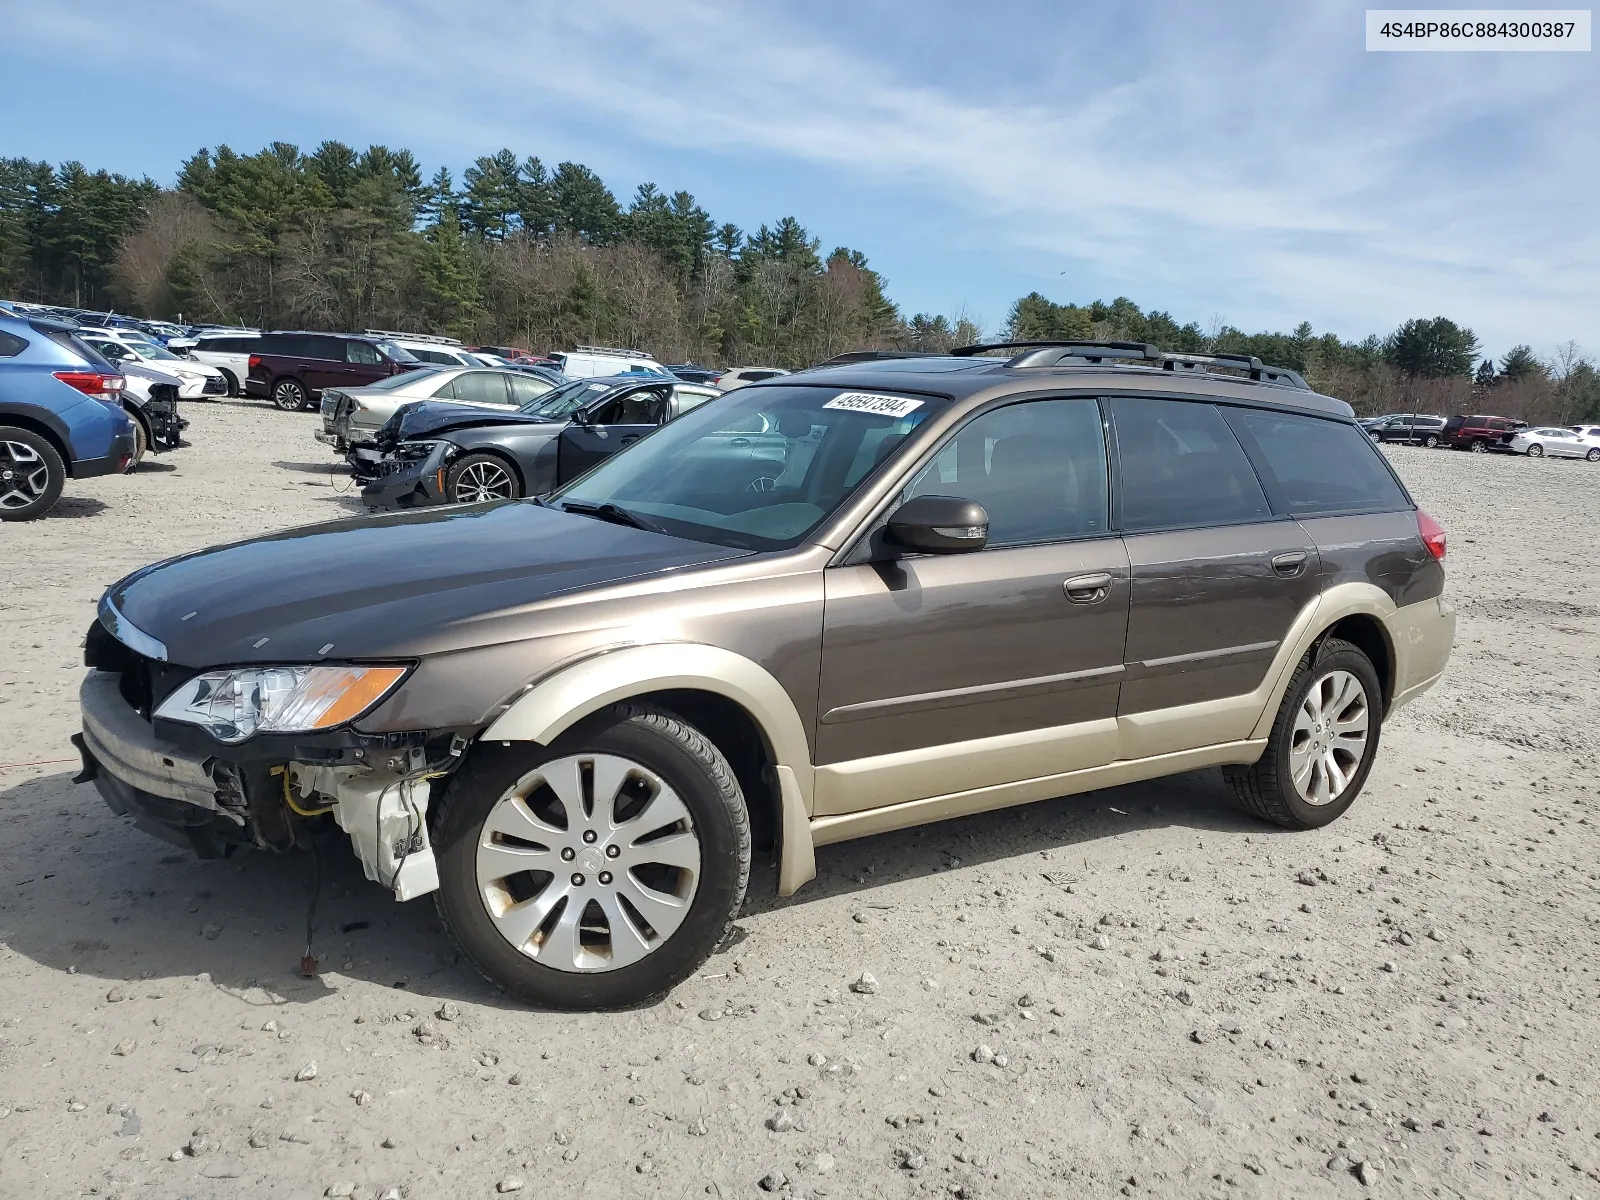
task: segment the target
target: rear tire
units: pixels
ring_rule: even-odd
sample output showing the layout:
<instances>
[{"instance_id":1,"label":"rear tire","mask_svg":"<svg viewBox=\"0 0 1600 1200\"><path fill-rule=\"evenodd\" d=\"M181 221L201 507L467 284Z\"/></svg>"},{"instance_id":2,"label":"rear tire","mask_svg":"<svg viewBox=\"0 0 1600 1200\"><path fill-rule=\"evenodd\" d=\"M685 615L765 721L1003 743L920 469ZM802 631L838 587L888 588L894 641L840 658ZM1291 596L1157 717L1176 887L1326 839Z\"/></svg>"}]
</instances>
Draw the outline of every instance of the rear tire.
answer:
<instances>
[{"instance_id":1,"label":"rear tire","mask_svg":"<svg viewBox=\"0 0 1600 1200\"><path fill-rule=\"evenodd\" d=\"M1305 830L1328 825L1350 808L1362 789L1378 749L1383 705L1380 683L1372 663L1359 648L1338 638L1327 638L1314 657L1300 664L1290 681L1268 739L1267 750L1254 765L1223 767L1242 808L1263 819L1290 829ZM1325 798L1316 799L1318 770L1326 781L1329 760L1343 778L1337 788L1327 784ZM1338 698L1336 711L1329 702L1345 679L1357 686L1349 699ZM1354 742L1339 730L1360 723L1364 734L1357 755ZM1299 784L1296 770L1311 772ZM1323 743L1331 747L1324 753L1316 749Z\"/></svg>"},{"instance_id":2,"label":"rear tire","mask_svg":"<svg viewBox=\"0 0 1600 1200\"><path fill-rule=\"evenodd\" d=\"M1470 451L1474 453L1487 453L1488 448L1487 443L1480 439L1475 439L1470 446Z\"/></svg>"},{"instance_id":3,"label":"rear tire","mask_svg":"<svg viewBox=\"0 0 1600 1200\"><path fill-rule=\"evenodd\" d=\"M148 451L151 443L151 435L143 419L130 413L134 425L135 445L133 453L127 466L124 470L125 475L132 473L136 468Z\"/></svg>"},{"instance_id":4,"label":"rear tire","mask_svg":"<svg viewBox=\"0 0 1600 1200\"><path fill-rule=\"evenodd\" d=\"M1541 444L1535 443L1529 446L1526 453L1528 457L1533 458L1543 457L1545 452Z\"/></svg>"},{"instance_id":5,"label":"rear tire","mask_svg":"<svg viewBox=\"0 0 1600 1200\"><path fill-rule=\"evenodd\" d=\"M1439 439L1437 435L1430 434L1425 437L1423 444L1426 448L1436 448L1439 444Z\"/></svg>"},{"instance_id":6,"label":"rear tire","mask_svg":"<svg viewBox=\"0 0 1600 1200\"><path fill-rule=\"evenodd\" d=\"M52 509L61 495L66 476L65 466L60 455L49 441L30 430L0 426L0 521L17 522L35 519Z\"/></svg>"},{"instance_id":7,"label":"rear tire","mask_svg":"<svg viewBox=\"0 0 1600 1200\"><path fill-rule=\"evenodd\" d=\"M271 400L278 409L288 412L301 411L307 406L308 398L304 385L297 379L290 377L278 379L273 385L271 391Z\"/></svg>"},{"instance_id":8,"label":"rear tire","mask_svg":"<svg viewBox=\"0 0 1600 1200\"><path fill-rule=\"evenodd\" d=\"M544 747L535 744L479 745L450 783L440 804L434 839L439 872L438 912L459 945L487 977L526 1003L562 1009L607 1009L637 1004L663 994L692 975L719 944L743 902L752 854L748 812L733 771L719 750L693 727L668 713L643 706L619 705L588 718ZM694 863L692 879L627 867L629 855L649 851ZM643 835L658 804L666 817L685 813L668 835ZM564 798L542 773L564 781ZM630 798L639 787L643 805ZM664 937L653 928L671 924ZM641 933L640 915L652 928Z\"/></svg>"}]
</instances>

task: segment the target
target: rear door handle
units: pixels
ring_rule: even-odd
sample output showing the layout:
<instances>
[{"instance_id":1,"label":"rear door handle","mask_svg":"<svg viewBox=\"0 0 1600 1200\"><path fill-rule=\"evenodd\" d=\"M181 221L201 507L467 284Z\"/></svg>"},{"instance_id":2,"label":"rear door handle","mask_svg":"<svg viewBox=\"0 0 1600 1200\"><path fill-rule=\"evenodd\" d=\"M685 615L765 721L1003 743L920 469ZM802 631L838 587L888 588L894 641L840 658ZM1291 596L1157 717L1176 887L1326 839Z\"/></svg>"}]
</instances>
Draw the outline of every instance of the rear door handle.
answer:
<instances>
[{"instance_id":1,"label":"rear door handle","mask_svg":"<svg viewBox=\"0 0 1600 1200\"><path fill-rule=\"evenodd\" d=\"M1067 599L1073 603L1084 604L1098 603L1106 598L1109 593L1113 580L1112 574L1102 572L1073 577L1065 580L1062 586Z\"/></svg>"},{"instance_id":2,"label":"rear door handle","mask_svg":"<svg viewBox=\"0 0 1600 1200\"><path fill-rule=\"evenodd\" d=\"M1308 553L1304 551L1291 551L1274 555L1271 560L1273 570L1276 574L1286 577L1294 577L1300 574L1304 568L1308 558Z\"/></svg>"},{"instance_id":3,"label":"rear door handle","mask_svg":"<svg viewBox=\"0 0 1600 1200\"><path fill-rule=\"evenodd\" d=\"M636 434L624 435L620 440L620 443L624 445L637 441L641 435Z\"/></svg>"}]
</instances>

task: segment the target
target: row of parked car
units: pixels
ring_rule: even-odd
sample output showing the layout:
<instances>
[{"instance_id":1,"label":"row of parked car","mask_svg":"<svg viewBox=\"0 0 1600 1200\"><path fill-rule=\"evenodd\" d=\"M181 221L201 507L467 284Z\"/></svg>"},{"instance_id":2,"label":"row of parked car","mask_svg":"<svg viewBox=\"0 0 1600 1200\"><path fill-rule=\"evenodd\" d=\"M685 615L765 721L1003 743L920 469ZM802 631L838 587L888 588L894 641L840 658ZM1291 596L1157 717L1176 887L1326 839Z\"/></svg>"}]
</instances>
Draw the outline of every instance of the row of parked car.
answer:
<instances>
[{"instance_id":1,"label":"row of parked car","mask_svg":"<svg viewBox=\"0 0 1600 1200\"><path fill-rule=\"evenodd\" d=\"M1429 447L1444 447L1480 453L1496 452L1525 454L1530 457L1572 457L1600 463L1600 425L1536 426L1512 418L1489 415L1455 415L1448 418L1434 414L1387 414L1362 420L1361 425L1376 442L1398 442Z\"/></svg>"},{"instance_id":2,"label":"row of parked car","mask_svg":"<svg viewBox=\"0 0 1600 1200\"><path fill-rule=\"evenodd\" d=\"M467 346L456 339L384 330L347 334L191 326L0 300L0 520L28 520L52 509L68 479L132 470L147 454L178 449L189 422L179 414L178 402L252 395L289 412L321 406L324 426L316 435L347 457L374 508L534 495L572 477L664 422L737 386L789 373L777 368L709 369L687 362L666 367L636 350L590 346L543 356L508 346ZM392 419L402 407L413 408L404 424Z\"/></svg>"}]
</instances>

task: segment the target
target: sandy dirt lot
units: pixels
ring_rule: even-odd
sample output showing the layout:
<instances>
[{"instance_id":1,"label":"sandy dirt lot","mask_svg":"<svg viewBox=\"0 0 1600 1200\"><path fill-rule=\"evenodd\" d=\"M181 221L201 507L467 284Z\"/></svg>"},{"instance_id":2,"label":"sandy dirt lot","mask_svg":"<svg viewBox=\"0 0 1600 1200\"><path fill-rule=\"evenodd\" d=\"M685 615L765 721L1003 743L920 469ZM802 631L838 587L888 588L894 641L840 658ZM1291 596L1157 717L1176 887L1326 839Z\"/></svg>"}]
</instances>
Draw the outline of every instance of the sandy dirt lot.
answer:
<instances>
[{"instance_id":1,"label":"sandy dirt lot","mask_svg":"<svg viewBox=\"0 0 1600 1200\"><path fill-rule=\"evenodd\" d=\"M0 1195L41 1197L476 1196L1145 1197L1600 1197L1600 925L1595 788L1600 736L1600 466L1404 449L1391 454L1421 503L1450 530L1450 590L1461 610L1456 654L1445 682L1390 723L1367 793L1347 817L1321 833L1286 834L1237 814L1215 771L1081 796L819 850L818 879L790 901L775 900L770 866L757 876L735 938L667 1002L615 1015L573 1016L519 1010L456 958L428 900L398 906L341 860L317 914L321 977L299 978L310 859L255 854L201 863L131 829L70 776L81 639L103 586L143 562L223 541L355 510L306 416L225 402L188 406L194 444L124 477L73 484L54 517L0 528L0 963Z\"/></svg>"}]
</instances>

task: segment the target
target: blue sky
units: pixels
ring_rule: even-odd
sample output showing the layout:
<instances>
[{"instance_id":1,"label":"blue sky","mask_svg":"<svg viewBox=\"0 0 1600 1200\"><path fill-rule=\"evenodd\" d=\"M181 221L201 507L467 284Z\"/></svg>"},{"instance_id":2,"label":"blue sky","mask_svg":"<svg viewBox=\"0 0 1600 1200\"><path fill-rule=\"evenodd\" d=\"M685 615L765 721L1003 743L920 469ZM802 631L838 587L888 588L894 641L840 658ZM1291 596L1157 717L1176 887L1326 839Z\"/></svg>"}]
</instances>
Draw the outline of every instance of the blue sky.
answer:
<instances>
[{"instance_id":1,"label":"blue sky","mask_svg":"<svg viewBox=\"0 0 1600 1200\"><path fill-rule=\"evenodd\" d=\"M964 311L995 330L1015 297L1035 289L1059 301L1127 296L1184 320L1286 330L1302 319L1350 338L1388 330L1407 317L1445 314L1473 327L1494 354L1525 340L1544 353L1569 339L1600 352L1600 81L1593 54L1366 54L1362 7L1348 3L951 3L946 0L581 0L273 0L166 0L153 6L80 0L8 6L0 69L12 107L0 152L148 174L167 184L184 156L221 141L248 152L277 139L311 148L325 138L412 148L429 171L500 149L590 164L624 201L641 180L693 192L714 217L750 229L792 212L825 243L863 249L905 311Z\"/></svg>"}]
</instances>

